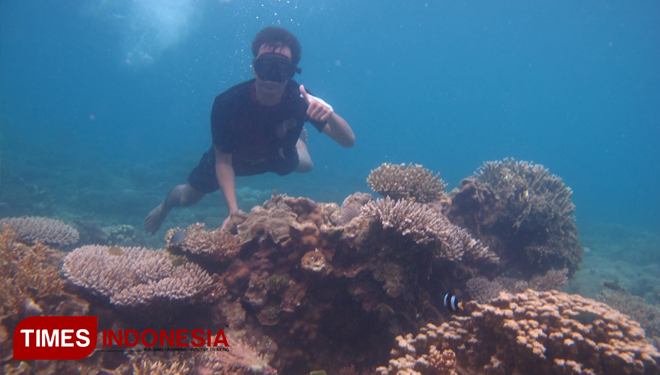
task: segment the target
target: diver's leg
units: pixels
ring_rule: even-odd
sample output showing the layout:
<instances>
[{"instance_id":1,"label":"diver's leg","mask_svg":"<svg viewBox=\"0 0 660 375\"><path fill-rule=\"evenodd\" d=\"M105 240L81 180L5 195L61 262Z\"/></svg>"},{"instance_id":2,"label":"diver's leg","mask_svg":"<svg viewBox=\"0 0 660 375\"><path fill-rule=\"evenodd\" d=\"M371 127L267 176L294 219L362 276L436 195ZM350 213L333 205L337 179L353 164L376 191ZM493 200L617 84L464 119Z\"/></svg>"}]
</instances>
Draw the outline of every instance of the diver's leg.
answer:
<instances>
[{"instance_id":1,"label":"diver's leg","mask_svg":"<svg viewBox=\"0 0 660 375\"><path fill-rule=\"evenodd\" d=\"M298 153L299 159L299 163L295 171L299 173L306 173L311 171L314 166L306 144L302 139L298 139L296 146Z\"/></svg>"},{"instance_id":2,"label":"diver's leg","mask_svg":"<svg viewBox=\"0 0 660 375\"><path fill-rule=\"evenodd\" d=\"M175 207L188 207L196 203L206 195L200 192L188 184L182 184L173 188L162 203L152 210L144 220L144 227L146 232L151 235L155 233L160 227L171 210Z\"/></svg>"}]
</instances>

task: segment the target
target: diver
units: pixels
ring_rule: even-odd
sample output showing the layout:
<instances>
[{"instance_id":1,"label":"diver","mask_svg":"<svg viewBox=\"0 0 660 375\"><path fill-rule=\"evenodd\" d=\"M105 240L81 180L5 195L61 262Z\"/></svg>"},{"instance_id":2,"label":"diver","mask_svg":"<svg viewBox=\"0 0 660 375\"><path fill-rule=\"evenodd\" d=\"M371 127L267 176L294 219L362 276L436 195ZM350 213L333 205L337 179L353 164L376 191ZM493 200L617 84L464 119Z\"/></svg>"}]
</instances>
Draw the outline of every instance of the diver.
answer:
<instances>
[{"instance_id":1,"label":"diver","mask_svg":"<svg viewBox=\"0 0 660 375\"><path fill-rule=\"evenodd\" d=\"M238 211L235 183L235 176L246 176L273 172L283 176L293 172L306 173L314 168L305 140L304 123L309 122L320 132L324 133L344 147L352 147L356 139L348 123L334 112L333 108L323 100L314 96L292 79L296 73L302 73L297 65L301 57L301 47L296 37L287 30L277 27L268 27L257 33L250 48L255 57L252 63L254 78L230 88L215 98L211 114L212 145L189 175L187 184L182 184L173 188L162 203L152 210L144 220L145 231L150 235L156 232L174 207L188 207L198 202L207 194L221 189L230 215L221 223L224 229L232 214Z\"/></svg>"}]
</instances>

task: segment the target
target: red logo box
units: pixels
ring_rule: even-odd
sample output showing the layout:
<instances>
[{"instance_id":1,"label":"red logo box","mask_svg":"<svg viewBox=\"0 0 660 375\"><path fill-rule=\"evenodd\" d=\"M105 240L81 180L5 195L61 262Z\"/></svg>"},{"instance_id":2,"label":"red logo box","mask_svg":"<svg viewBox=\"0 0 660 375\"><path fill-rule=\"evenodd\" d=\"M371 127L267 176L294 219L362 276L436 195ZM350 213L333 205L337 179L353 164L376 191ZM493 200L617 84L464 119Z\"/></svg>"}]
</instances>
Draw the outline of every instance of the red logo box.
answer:
<instances>
[{"instance_id":1,"label":"red logo box","mask_svg":"<svg viewBox=\"0 0 660 375\"><path fill-rule=\"evenodd\" d=\"M79 316L75 317L63 316L36 316L23 319L14 330L13 339L13 359L18 360L78 360L89 356L95 349L97 341L97 316Z\"/></svg>"}]
</instances>

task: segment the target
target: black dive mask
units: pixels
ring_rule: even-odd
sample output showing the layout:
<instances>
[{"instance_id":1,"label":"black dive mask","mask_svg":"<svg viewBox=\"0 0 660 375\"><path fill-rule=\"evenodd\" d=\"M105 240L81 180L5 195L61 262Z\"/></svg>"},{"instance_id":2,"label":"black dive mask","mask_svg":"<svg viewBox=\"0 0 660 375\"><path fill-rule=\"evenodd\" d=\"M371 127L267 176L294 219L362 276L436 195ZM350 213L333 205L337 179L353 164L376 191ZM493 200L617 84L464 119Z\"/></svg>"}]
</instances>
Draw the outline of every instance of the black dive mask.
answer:
<instances>
[{"instance_id":1,"label":"black dive mask","mask_svg":"<svg viewBox=\"0 0 660 375\"><path fill-rule=\"evenodd\" d=\"M289 80L297 73L301 73L302 70L293 64L288 57L278 53L274 53L264 53L258 56L253 62L253 67L255 72L260 79L265 81L282 82Z\"/></svg>"}]
</instances>

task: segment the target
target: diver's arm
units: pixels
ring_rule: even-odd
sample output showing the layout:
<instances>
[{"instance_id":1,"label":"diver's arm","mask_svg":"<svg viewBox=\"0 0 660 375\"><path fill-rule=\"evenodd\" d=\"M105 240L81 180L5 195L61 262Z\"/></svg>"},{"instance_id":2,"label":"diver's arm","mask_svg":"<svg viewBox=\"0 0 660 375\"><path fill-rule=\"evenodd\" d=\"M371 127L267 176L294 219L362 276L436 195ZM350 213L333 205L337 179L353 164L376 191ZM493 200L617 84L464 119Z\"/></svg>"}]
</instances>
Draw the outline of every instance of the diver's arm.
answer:
<instances>
[{"instance_id":1,"label":"diver's arm","mask_svg":"<svg viewBox=\"0 0 660 375\"><path fill-rule=\"evenodd\" d=\"M235 184L235 175L232 163L232 154L223 153L214 146L215 154L215 165L216 177L221 190L230 215L238 211ZM223 223L222 227L225 227L229 219L229 216Z\"/></svg>"},{"instance_id":2,"label":"diver's arm","mask_svg":"<svg viewBox=\"0 0 660 375\"><path fill-rule=\"evenodd\" d=\"M327 124L323 127L322 132L326 134L331 138L344 147L352 147L355 142L355 136L350 126L342 117L338 115L334 112L333 112L326 118Z\"/></svg>"},{"instance_id":3,"label":"diver's arm","mask_svg":"<svg viewBox=\"0 0 660 375\"><path fill-rule=\"evenodd\" d=\"M331 106L321 99L313 96L307 93L303 85L300 85L300 91L308 106L307 114L311 120L328 122L321 131L326 134L338 143L344 147L352 147L355 142L355 136L349 124L340 116L336 114Z\"/></svg>"}]
</instances>

